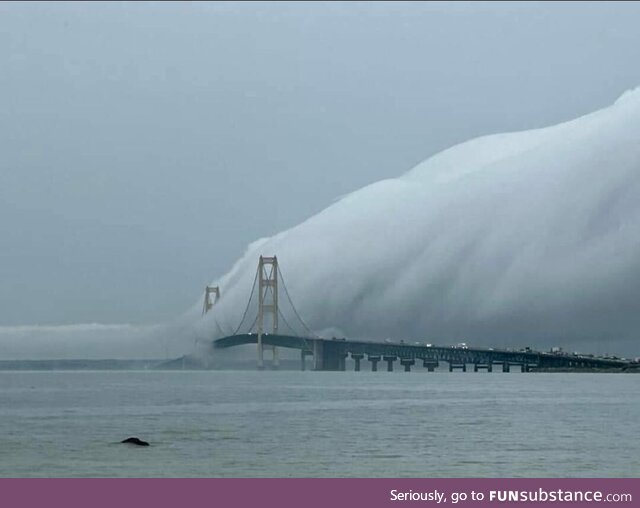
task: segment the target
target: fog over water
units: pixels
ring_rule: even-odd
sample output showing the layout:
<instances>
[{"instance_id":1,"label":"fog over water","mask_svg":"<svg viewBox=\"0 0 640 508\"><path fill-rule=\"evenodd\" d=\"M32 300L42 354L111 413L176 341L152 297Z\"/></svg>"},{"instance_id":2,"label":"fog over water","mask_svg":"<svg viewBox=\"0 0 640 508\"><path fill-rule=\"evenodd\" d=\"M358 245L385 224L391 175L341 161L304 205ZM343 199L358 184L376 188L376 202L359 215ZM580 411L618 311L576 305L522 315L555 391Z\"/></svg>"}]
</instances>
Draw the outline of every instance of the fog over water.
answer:
<instances>
[{"instance_id":1,"label":"fog over water","mask_svg":"<svg viewBox=\"0 0 640 508\"><path fill-rule=\"evenodd\" d=\"M277 254L295 304L311 328L317 331L332 327L345 336L382 339L386 337L428 338L443 344L462 340L484 346L551 345L558 343L581 349L634 352L638 349L640 286L640 88L623 94L612 106L566 123L542 129L480 137L437 154L396 179L383 180L353 192L296 227L253 243L228 273L215 282L223 296L208 322L238 324L249 294L258 256Z\"/></svg>"},{"instance_id":2,"label":"fog over water","mask_svg":"<svg viewBox=\"0 0 640 508\"><path fill-rule=\"evenodd\" d=\"M624 93L612 106L568 122L542 129L480 137L441 152L397 178L380 181L345 196L305 222L276 235L253 242L230 270L211 284L220 286L222 296L212 312L201 319L201 300L175 323L153 326L97 325L1 327L0 352L6 358L43 357L160 357L193 352L195 340L231 333L240 321L250 293L259 255L277 255L290 293L300 314L316 333L382 340L387 337L425 339L442 345L463 341L476 345L503 347L531 345L538 347L560 345L585 352L634 354L638 352L640 285L640 88Z\"/></svg>"}]
</instances>

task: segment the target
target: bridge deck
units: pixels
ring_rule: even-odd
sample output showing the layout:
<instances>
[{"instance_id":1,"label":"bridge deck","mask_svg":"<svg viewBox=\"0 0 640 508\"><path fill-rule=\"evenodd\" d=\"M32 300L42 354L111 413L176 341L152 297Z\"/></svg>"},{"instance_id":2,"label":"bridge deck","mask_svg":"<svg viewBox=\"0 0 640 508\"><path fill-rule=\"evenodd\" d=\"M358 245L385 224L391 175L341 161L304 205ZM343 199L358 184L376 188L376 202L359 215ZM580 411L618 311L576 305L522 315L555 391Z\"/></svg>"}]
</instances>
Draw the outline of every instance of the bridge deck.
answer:
<instances>
[{"instance_id":1,"label":"bridge deck","mask_svg":"<svg viewBox=\"0 0 640 508\"><path fill-rule=\"evenodd\" d=\"M490 370L492 364L501 364L507 368L511 365L519 365L525 368L585 368L589 369L624 368L632 363L624 360L608 359L583 355L573 355L528 351L516 351L500 349L435 346L420 344L394 343L346 339L324 339L284 335L262 334L262 344L299 350L304 354L313 354L315 370L344 370L344 360L349 354L355 359L358 367L360 359L365 355L374 362L383 359L387 361L420 359L426 362L446 361L452 366L471 364ZM257 334L252 333L225 337L213 341L214 348L225 348L257 343Z\"/></svg>"}]
</instances>

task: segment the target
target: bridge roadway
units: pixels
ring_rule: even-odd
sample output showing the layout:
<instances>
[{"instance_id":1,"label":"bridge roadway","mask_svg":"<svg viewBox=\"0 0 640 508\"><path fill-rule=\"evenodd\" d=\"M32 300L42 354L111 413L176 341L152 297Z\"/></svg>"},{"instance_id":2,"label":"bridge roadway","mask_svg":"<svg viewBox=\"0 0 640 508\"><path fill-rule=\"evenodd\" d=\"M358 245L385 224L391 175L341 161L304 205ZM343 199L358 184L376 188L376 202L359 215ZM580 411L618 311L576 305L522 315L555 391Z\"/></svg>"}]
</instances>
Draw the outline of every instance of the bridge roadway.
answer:
<instances>
[{"instance_id":1,"label":"bridge roadway","mask_svg":"<svg viewBox=\"0 0 640 508\"><path fill-rule=\"evenodd\" d=\"M334 339L312 338L285 335L263 334L262 344L300 350L302 369L305 369L305 356L313 356L313 369L323 371L343 371L346 367L346 359L350 356L354 360L356 372L360 370L362 360L366 357L371 364L371 370L376 371L378 362L383 361L386 365L386 370L392 371L394 362L398 360L405 371L409 371L416 361L422 361L424 367L431 371L438 367L440 361L448 362L450 371L457 370L466 371L469 364L475 371L482 370L492 371L495 365L504 372L509 372L512 366L520 367L522 372L540 369L594 369L623 368L629 366L631 362L625 360L532 351L518 351L471 347L466 348L392 342L380 342L345 339ZM214 348L227 348L247 344L257 344L257 333L251 333L224 337L213 341Z\"/></svg>"}]
</instances>

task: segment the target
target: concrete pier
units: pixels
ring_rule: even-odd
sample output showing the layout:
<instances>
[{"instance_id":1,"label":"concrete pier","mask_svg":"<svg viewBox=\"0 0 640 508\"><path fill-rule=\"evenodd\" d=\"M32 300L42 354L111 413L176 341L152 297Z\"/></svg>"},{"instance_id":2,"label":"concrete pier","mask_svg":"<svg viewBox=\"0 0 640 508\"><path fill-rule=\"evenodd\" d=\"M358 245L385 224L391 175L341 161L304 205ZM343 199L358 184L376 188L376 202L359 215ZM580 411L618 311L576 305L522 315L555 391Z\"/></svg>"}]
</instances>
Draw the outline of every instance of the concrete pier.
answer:
<instances>
[{"instance_id":1,"label":"concrete pier","mask_svg":"<svg viewBox=\"0 0 640 508\"><path fill-rule=\"evenodd\" d=\"M355 363L355 368L353 369L357 372L361 370L360 367L360 363L363 358L364 358L364 354L360 353L351 353L351 356Z\"/></svg>"},{"instance_id":2,"label":"concrete pier","mask_svg":"<svg viewBox=\"0 0 640 508\"><path fill-rule=\"evenodd\" d=\"M410 372L411 368L415 363L415 359L411 358L401 358L400 361L401 365L405 366L404 367L404 371L406 372Z\"/></svg>"},{"instance_id":3,"label":"concrete pier","mask_svg":"<svg viewBox=\"0 0 640 508\"><path fill-rule=\"evenodd\" d=\"M376 373L377 369L377 363L381 360L381 356L372 355L368 355L368 359L371 363L371 371Z\"/></svg>"},{"instance_id":4,"label":"concrete pier","mask_svg":"<svg viewBox=\"0 0 640 508\"><path fill-rule=\"evenodd\" d=\"M308 350L302 350L300 351L301 361L301 370L304 371L306 370L306 357L309 356L313 356L313 352Z\"/></svg>"},{"instance_id":5,"label":"concrete pier","mask_svg":"<svg viewBox=\"0 0 640 508\"><path fill-rule=\"evenodd\" d=\"M488 372L492 372L492 363L475 363L474 366L474 372L478 372L478 371L483 369L487 371Z\"/></svg>"},{"instance_id":6,"label":"concrete pier","mask_svg":"<svg viewBox=\"0 0 640 508\"><path fill-rule=\"evenodd\" d=\"M323 342L317 341L313 341L313 370L318 371L324 370L323 353Z\"/></svg>"},{"instance_id":7,"label":"concrete pier","mask_svg":"<svg viewBox=\"0 0 640 508\"><path fill-rule=\"evenodd\" d=\"M503 362L502 365L502 372L507 373L511 372L510 371L510 366L509 362Z\"/></svg>"},{"instance_id":8,"label":"concrete pier","mask_svg":"<svg viewBox=\"0 0 640 508\"><path fill-rule=\"evenodd\" d=\"M314 370L335 371L344 371L346 368L346 358L348 354L342 341L314 341Z\"/></svg>"},{"instance_id":9,"label":"concrete pier","mask_svg":"<svg viewBox=\"0 0 640 508\"><path fill-rule=\"evenodd\" d=\"M449 372L452 372L457 369L461 370L466 373L466 363L460 363L450 362L449 365Z\"/></svg>"},{"instance_id":10,"label":"concrete pier","mask_svg":"<svg viewBox=\"0 0 640 508\"><path fill-rule=\"evenodd\" d=\"M439 365L439 364L438 360L428 359L423 359L423 367L427 369L429 373L430 372L433 372Z\"/></svg>"},{"instance_id":11,"label":"concrete pier","mask_svg":"<svg viewBox=\"0 0 640 508\"><path fill-rule=\"evenodd\" d=\"M392 372L393 370L393 362L396 361L397 357L395 356L384 356L383 358L387 363L387 370L388 372Z\"/></svg>"}]
</instances>

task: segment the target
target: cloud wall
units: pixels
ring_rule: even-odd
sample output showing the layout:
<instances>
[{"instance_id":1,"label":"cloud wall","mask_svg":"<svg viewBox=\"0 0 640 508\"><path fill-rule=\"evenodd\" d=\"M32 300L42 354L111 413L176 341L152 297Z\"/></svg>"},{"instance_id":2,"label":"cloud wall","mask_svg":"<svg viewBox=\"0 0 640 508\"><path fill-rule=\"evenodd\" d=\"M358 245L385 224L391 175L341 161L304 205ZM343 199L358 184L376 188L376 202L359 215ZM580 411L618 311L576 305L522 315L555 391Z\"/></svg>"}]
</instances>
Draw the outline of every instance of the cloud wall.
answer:
<instances>
[{"instance_id":1,"label":"cloud wall","mask_svg":"<svg viewBox=\"0 0 640 508\"><path fill-rule=\"evenodd\" d=\"M598 352L611 350L638 351L640 325L640 88L626 93L611 106L569 122L546 128L477 138L437 154L396 179L380 181L349 194L296 227L253 243L230 271L212 284L221 286L222 298L206 322L211 334L220 334L213 319L229 330L237 325L246 306L259 255L277 255L293 300L308 325L318 332L333 327L347 336L378 339L387 337L425 339L444 344L462 341L480 345L561 345Z\"/></svg>"},{"instance_id":2,"label":"cloud wall","mask_svg":"<svg viewBox=\"0 0 640 508\"><path fill-rule=\"evenodd\" d=\"M324 336L341 335L356 338L422 340L445 345L463 341L475 345L510 347L560 345L572 350L639 356L640 306L640 88L628 92L609 107L574 120L543 129L481 137L453 147L430 158L398 178L377 182L347 195L304 222L277 235L254 242L228 272L211 284L221 286L222 299L204 319L200 317L202 301L172 323L149 326L87 324L83 325L0 327L0 358L165 358L195 352L198 342L231 332L239 323L247 303L259 256L277 254L289 291L300 314L312 329ZM282 298L284 312L292 325L296 322Z\"/></svg>"}]
</instances>

